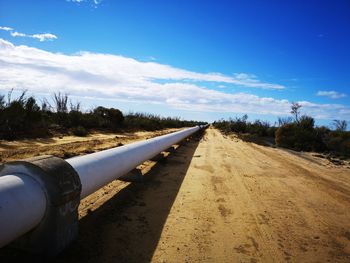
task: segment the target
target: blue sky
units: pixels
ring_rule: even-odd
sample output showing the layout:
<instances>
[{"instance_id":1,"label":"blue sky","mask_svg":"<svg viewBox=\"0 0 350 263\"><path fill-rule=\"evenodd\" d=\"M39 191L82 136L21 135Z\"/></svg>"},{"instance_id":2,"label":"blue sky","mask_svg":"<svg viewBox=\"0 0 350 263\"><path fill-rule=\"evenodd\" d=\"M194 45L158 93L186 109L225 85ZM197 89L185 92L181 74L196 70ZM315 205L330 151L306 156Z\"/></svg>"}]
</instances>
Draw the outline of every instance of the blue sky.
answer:
<instances>
[{"instance_id":1,"label":"blue sky","mask_svg":"<svg viewBox=\"0 0 350 263\"><path fill-rule=\"evenodd\" d=\"M164 0L154 1L70 0L32 1L0 0L0 89L5 92L12 88L19 90L25 89L39 96L48 96L56 91L68 92L76 100L82 101L86 109L95 105L113 106L126 111L142 111L171 116L211 121L222 118L234 117L247 113L251 119L260 118L274 122L278 116L288 116L290 101L299 101L303 106L303 112L316 118L318 124L329 124L333 118L350 120L350 1L332 1L200 1L190 0L168 1Z\"/></svg>"}]
</instances>

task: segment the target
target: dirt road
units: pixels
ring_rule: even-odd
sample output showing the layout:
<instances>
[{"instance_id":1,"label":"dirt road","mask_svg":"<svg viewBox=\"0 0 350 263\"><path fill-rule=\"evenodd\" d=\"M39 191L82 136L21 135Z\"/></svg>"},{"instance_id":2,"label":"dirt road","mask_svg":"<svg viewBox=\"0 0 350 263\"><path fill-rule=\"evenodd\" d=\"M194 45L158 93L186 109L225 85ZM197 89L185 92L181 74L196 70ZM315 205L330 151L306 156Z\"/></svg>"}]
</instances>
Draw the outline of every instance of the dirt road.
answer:
<instances>
[{"instance_id":1,"label":"dirt road","mask_svg":"<svg viewBox=\"0 0 350 263\"><path fill-rule=\"evenodd\" d=\"M83 200L80 209L79 238L70 248L57 258L56 262L350 262L350 170L348 166L334 166L323 159L304 154L248 143L235 138L225 137L216 130L210 128L200 140L192 140L180 147L163 162L158 163L148 162L142 166L147 180L143 183L127 183L116 181Z\"/></svg>"}]
</instances>

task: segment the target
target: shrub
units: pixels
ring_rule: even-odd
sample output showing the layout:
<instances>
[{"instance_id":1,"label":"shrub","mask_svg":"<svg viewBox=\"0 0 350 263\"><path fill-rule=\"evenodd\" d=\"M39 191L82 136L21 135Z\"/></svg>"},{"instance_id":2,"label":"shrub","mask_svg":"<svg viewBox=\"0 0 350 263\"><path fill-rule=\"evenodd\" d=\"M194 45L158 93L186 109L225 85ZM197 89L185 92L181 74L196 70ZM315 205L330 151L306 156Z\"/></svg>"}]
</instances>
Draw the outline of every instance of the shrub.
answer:
<instances>
[{"instance_id":1,"label":"shrub","mask_svg":"<svg viewBox=\"0 0 350 263\"><path fill-rule=\"evenodd\" d=\"M66 125L69 127L73 127L82 126L83 124L83 113L77 110L72 110L68 113L67 118Z\"/></svg>"},{"instance_id":2,"label":"shrub","mask_svg":"<svg viewBox=\"0 0 350 263\"><path fill-rule=\"evenodd\" d=\"M124 117L121 111L117 109L111 108L110 109L100 106L96 108L95 108L93 112L93 113L97 118L99 125L100 126L98 127L115 129L121 127L124 120Z\"/></svg>"},{"instance_id":3,"label":"shrub","mask_svg":"<svg viewBox=\"0 0 350 263\"><path fill-rule=\"evenodd\" d=\"M248 129L247 129L249 133L255 134L259 136L268 136L268 131L270 127L270 124L267 122L262 121L258 120L257 120L253 123L248 125Z\"/></svg>"},{"instance_id":4,"label":"shrub","mask_svg":"<svg viewBox=\"0 0 350 263\"><path fill-rule=\"evenodd\" d=\"M325 150L326 147L323 141L323 134L322 130L314 129L314 118L307 116L302 116L297 122L286 124L278 128L276 132L275 141L277 145L282 147L289 148L296 150L311 151L318 151Z\"/></svg>"},{"instance_id":5,"label":"shrub","mask_svg":"<svg viewBox=\"0 0 350 263\"><path fill-rule=\"evenodd\" d=\"M230 125L231 131L239 133L243 133L247 132L247 121L248 117L246 114L239 118L237 116L235 120L230 120Z\"/></svg>"},{"instance_id":6,"label":"shrub","mask_svg":"<svg viewBox=\"0 0 350 263\"><path fill-rule=\"evenodd\" d=\"M64 127L70 127L70 124L68 114L68 95L66 94L61 94L60 92L58 93L54 93L53 98L54 103L56 112L53 114L54 122Z\"/></svg>"},{"instance_id":7,"label":"shrub","mask_svg":"<svg viewBox=\"0 0 350 263\"><path fill-rule=\"evenodd\" d=\"M83 127L82 126L79 126L72 128L72 133L76 136L84 137L88 135L88 134L87 130Z\"/></svg>"},{"instance_id":8,"label":"shrub","mask_svg":"<svg viewBox=\"0 0 350 263\"><path fill-rule=\"evenodd\" d=\"M350 155L350 132L346 131L334 131L329 133L325 140L327 147L330 151L338 152L344 155Z\"/></svg>"},{"instance_id":9,"label":"shrub","mask_svg":"<svg viewBox=\"0 0 350 263\"><path fill-rule=\"evenodd\" d=\"M290 147L294 147L294 145L295 137L294 139L295 127L294 129L295 124L285 124L278 128L275 134L275 139L276 145L288 148Z\"/></svg>"},{"instance_id":10,"label":"shrub","mask_svg":"<svg viewBox=\"0 0 350 263\"><path fill-rule=\"evenodd\" d=\"M218 129L224 133L228 133L231 132L230 121L220 120L219 121L215 121L213 124L214 127Z\"/></svg>"},{"instance_id":11,"label":"shrub","mask_svg":"<svg viewBox=\"0 0 350 263\"><path fill-rule=\"evenodd\" d=\"M11 98L12 90L9 94L7 103L2 102L0 109L0 133L1 137L7 139L11 140L15 139L19 137L41 137L47 135L48 129L48 125L44 120L40 108L37 104L35 98L31 96L27 98L24 91L17 99L12 100Z\"/></svg>"},{"instance_id":12,"label":"shrub","mask_svg":"<svg viewBox=\"0 0 350 263\"><path fill-rule=\"evenodd\" d=\"M344 120L333 120L333 125L335 126L335 130L338 131L346 131L347 127L347 122Z\"/></svg>"},{"instance_id":13,"label":"shrub","mask_svg":"<svg viewBox=\"0 0 350 263\"><path fill-rule=\"evenodd\" d=\"M275 135L275 132L276 134L277 128L275 127L269 127L267 130L267 136L269 137L273 137L274 139Z\"/></svg>"}]
</instances>

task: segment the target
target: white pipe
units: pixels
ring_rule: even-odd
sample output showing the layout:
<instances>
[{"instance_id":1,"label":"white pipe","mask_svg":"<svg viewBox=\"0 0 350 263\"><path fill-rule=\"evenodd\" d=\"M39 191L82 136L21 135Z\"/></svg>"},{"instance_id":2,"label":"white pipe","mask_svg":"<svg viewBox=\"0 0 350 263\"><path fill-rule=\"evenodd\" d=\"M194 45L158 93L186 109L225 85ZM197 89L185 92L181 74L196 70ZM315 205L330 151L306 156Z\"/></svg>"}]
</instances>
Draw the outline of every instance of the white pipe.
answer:
<instances>
[{"instance_id":1,"label":"white pipe","mask_svg":"<svg viewBox=\"0 0 350 263\"><path fill-rule=\"evenodd\" d=\"M24 174L20 174L16 175L7 175L0 177L0 229L1 227L0 236L0 248L32 229L40 223L45 213L46 207L46 197L44 191L36 180Z\"/></svg>"},{"instance_id":2,"label":"white pipe","mask_svg":"<svg viewBox=\"0 0 350 263\"><path fill-rule=\"evenodd\" d=\"M150 159L162 151L192 134L201 128L197 126L180 131L124 146L65 160L77 171L81 181L82 187L81 199L94 192L108 183L130 171L138 165L145 161ZM40 223L46 211L46 195L44 190L34 178L24 174L17 174L15 175L5 175L0 177L0 248L26 233Z\"/></svg>"},{"instance_id":3,"label":"white pipe","mask_svg":"<svg viewBox=\"0 0 350 263\"><path fill-rule=\"evenodd\" d=\"M86 155L72 158L66 160L76 171L80 178L82 186L81 199L91 194L112 181L126 174L140 164L149 159L192 134L200 129L200 126L185 129L180 131L139 142Z\"/></svg>"}]
</instances>

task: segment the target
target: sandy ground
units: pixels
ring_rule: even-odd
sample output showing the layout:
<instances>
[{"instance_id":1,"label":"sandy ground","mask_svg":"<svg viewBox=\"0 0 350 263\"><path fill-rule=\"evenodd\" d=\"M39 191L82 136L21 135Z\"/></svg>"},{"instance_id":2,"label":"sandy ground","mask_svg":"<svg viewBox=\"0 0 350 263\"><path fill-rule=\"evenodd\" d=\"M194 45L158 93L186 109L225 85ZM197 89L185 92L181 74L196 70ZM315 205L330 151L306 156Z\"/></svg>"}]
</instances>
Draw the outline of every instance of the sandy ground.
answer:
<instances>
[{"instance_id":1,"label":"sandy ground","mask_svg":"<svg viewBox=\"0 0 350 263\"><path fill-rule=\"evenodd\" d=\"M337 166L324 159L305 154L244 142L236 138L224 136L214 129L209 128L203 138L194 138L181 146L164 161L156 163L149 161L141 165L146 181L142 183L129 183L115 181L83 200L80 207L79 235L78 240L55 260L55 262L350 262L350 165Z\"/></svg>"},{"instance_id":2,"label":"sandy ground","mask_svg":"<svg viewBox=\"0 0 350 263\"><path fill-rule=\"evenodd\" d=\"M133 142L169 133L178 130L176 129L167 129L160 131L151 132L144 131L124 133L112 133L108 134L94 133L86 137L70 136L65 136L41 139L34 139L11 141L0 140L0 162L6 162L46 154L48 154L63 158L68 158L73 156L95 152Z\"/></svg>"}]
</instances>

